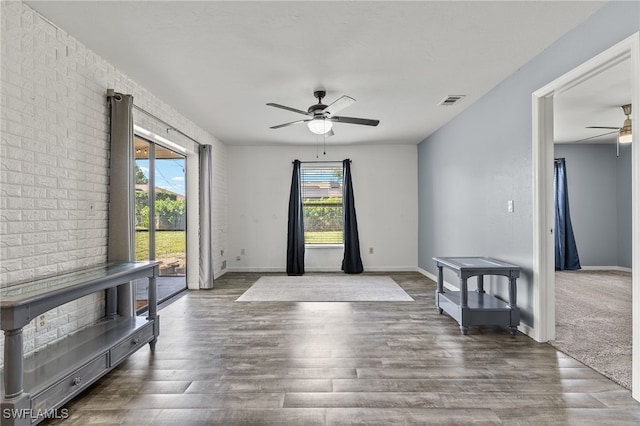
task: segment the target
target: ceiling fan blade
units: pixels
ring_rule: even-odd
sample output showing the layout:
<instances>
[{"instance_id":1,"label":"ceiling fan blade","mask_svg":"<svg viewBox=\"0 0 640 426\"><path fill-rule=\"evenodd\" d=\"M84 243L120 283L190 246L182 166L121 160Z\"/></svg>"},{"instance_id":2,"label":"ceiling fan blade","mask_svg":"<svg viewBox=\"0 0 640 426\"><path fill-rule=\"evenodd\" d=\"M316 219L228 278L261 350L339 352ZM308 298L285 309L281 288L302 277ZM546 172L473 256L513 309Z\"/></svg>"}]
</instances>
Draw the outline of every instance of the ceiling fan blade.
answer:
<instances>
[{"instance_id":1,"label":"ceiling fan blade","mask_svg":"<svg viewBox=\"0 0 640 426\"><path fill-rule=\"evenodd\" d=\"M364 125L372 126L376 126L379 124L379 120L367 119L350 117L338 116L333 116L327 119L331 120L329 121L344 123Z\"/></svg>"},{"instance_id":2,"label":"ceiling fan blade","mask_svg":"<svg viewBox=\"0 0 640 426\"><path fill-rule=\"evenodd\" d=\"M310 121L312 119L308 119L306 120L300 120L283 124L270 127L272 129L276 129L293 125Z\"/></svg>"},{"instance_id":3,"label":"ceiling fan blade","mask_svg":"<svg viewBox=\"0 0 640 426\"><path fill-rule=\"evenodd\" d=\"M324 108L323 112L327 113L330 116L337 113L345 108L346 108L356 102L355 99L345 95L343 95L325 108Z\"/></svg>"},{"instance_id":4,"label":"ceiling fan blade","mask_svg":"<svg viewBox=\"0 0 640 426\"><path fill-rule=\"evenodd\" d=\"M585 138L575 141L576 143L585 141L598 138L604 136L617 133L619 132L616 130L614 131L608 132L601 134Z\"/></svg>"},{"instance_id":5,"label":"ceiling fan blade","mask_svg":"<svg viewBox=\"0 0 640 426\"><path fill-rule=\"evenodd\" d=\"M267 103L266 105L278 108L287 110L305 115L313 115L309 113L308 112L297 109L290 107L274 103Z\"/></svg>"},{"instance_id":6,"label":"ceiling fan blade","mask_svg":"<svg viewBox=\"0 0 640 426\"><path fill-rule=\"evenodd\" d=\"M584 128L599 129L620 129L620 127L616 127L602 126L588 126Z\"/></svg>"}]
</instances>

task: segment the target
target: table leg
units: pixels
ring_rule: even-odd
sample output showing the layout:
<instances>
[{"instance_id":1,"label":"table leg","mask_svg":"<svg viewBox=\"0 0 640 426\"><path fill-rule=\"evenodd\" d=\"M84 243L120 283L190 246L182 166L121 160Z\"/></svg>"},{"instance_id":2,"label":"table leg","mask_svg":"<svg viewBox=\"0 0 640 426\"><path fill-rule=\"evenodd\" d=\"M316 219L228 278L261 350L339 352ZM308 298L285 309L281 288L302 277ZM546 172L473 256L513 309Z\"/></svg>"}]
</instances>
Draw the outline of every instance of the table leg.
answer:
<instances>
[{"instance_id":1,"label":"table leg","mask_svg":"<svg viewBox=\"0 0 640 426\"><path fill-rule=\"evenodd\" d=\"M483 280L483 275L478 275L477 278L477 292L480 293L485 293L484 289Z\"/></svg>"},{"instance_id":2,"label":"table leg","mask_svg":"<svg viewBox=\"0 0 640 426\"><path fill-rule=\"evenodd\" d=\"M516 278L510 276L509 281L509 308L516 308L517 306L517 295Z\"/></svg>"},{"instance_id":3,"label":"table leg","mask_svg":"<svg viewBox=\"0 0 640 426\"><path fill-rule=\"evenodd\" d=\"M443 309L439 307L439 294L443 294L444 293L443 286L443 268L441 265L437 265L438 270L436 298L436 304L439 314L443 314Z\"/></svg>"},{"instance_id":4,"label":"table leg","mask_svg":"<svg viewBox=\"0 0 640 426\"><path fill-rule=\"evenodd\" d=\"M460 294L461 308L465 309L466 308L468 307L468 300L467 287L468 289L467 283L467 279L468 278L464 277L460 279Z\"/></svg>"},{"instance_id":5,"label":"table leg","mask_svg":"<svg viewBox=\"0 0 640 426\"><path fill-rule=\"evenodd\" d=\"M157 314L157 290L156 277L154 273L154 276L150 276L148 279L148 319L154 320L153 330L154 328L154 339L149 343L152 351L155 350L158 334L159 336L159 317Z\"/></svg>"},{"instance_id":6,"label":"table leg","mask_svg":"<svg viewBox=\"0 0 640 426\"><path fill-rule=\"evenodd\" d=\"M468 309L468 287L467 283L468 277L461 277L460 280L460 330L463 335L467 335L469 327L463 324L467 321L465 321L465 316Z\"/></svg>"},{"instance_id":7,"label":"table leg","mask_svg":"<svg viewBox=\"0 0 640 426\"><path fill-rule=\"evenodd\" d=\"M5 365L3 377L4 385L4 390L0 404L0 408L2 412L2 425L13 426L31 425L30 406L30 395L24 392L23 385L24 356L23 349L23 338L22 329L4 330L4 355Z\"/></svg>"},{"instance_id":8,"label":"table leg","mask_svg":"<svg viewBox=\"0 0 640 426\"><path fill-rule=\"evenodd\" d=\"M117 316L117 287L113 287L106 290L106 296L105 300L106 308L106 319L115 319Z\"/></svg>"},{"instance_id":9,"label":"table leg","mask_svg":"<svg viewBox=\"0 0 640 426\"><path fill-rule=\"evenodd\" d=\"M4 377L4 395L6 399L10 399L15 398L23 392L23 368L24 364L23 343L23 333L21 328L14 330L5 330L4 353L5 366Z\"/></svg>"}]
</instances>

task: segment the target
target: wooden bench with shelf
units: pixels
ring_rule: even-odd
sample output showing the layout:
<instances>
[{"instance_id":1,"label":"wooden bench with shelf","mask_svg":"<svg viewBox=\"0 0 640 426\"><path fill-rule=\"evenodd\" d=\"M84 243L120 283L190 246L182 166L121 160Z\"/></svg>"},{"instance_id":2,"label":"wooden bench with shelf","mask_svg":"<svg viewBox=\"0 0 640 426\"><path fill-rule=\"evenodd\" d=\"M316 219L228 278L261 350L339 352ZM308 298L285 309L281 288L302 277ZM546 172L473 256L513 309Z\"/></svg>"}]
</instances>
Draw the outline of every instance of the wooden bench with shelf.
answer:
<instances>
[{"instance_id":1,"label":"wooden bench with shelf","mask_svg":"<svg viewBox=\"0 0 640 426\"><path fill-rule=\"evenodd\" d=\"M470 325L497 325L507 327L512 335L517 334L517 328L520 322L520 312L517 304L516 281L520 273L521 267L499 260L486 257L434 257L438 270L438 277L436 295L436 305L440 313L446 312L458 322L462 334L467 335ZM483 279L484 275L493 275L504 276L508 278L508 301L504 301L492 295L485 292ZM459 291L444 291L443 267L456 273L460 284ZM467 286L467 279L474 276L478 278L478 289L474 292L469 292Z\"/></svg>"}]
</instances>

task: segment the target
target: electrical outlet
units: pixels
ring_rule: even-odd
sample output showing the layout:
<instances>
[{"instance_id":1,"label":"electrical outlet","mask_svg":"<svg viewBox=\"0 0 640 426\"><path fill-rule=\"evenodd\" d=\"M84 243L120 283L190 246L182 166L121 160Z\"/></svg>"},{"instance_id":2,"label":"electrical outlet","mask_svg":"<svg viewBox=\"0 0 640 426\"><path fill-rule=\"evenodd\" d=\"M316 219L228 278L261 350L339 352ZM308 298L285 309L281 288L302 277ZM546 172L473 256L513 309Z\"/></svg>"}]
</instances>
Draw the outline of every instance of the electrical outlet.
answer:
<instances>
[{"instance_id":1,"label":"electrical outlet","mask_svg":"<svg viewBox=\"0 0 640 426\"><path fill-rule=\"evenodd\" d=\"M507 208L509 213L513 213L514 211L514 200L508 200L507 204Z\"/></svg>"},{"instance_id":2,"label":"electrical outlet","mask_svg":"<svg viewBox=\"0 0 640 426\"><path fill-rule=\"evenodd\" d=\"M46 326L45 315L43 314L36 319L36 331L38 331Z\"/></svg>"},{"instance_id":3,"label":"electrical outlet","mask_svg":"<svg viewBox=\"0 0 640 426\"><path fill-rule=\"evenodd\" d=\"M373 247L369 247L369 254L373 254L374 253L374 249Z\"/></svg>"},{"instance_id":4,"label":"electrical outlet","mask_svg":"<svg viewBox=\"0 0 640 426\"><path fill-rule=\"evenodd\" d=\"M241 255L245 255L245 250L243 247L241 250Z\"/></svg>"}]
</instances>

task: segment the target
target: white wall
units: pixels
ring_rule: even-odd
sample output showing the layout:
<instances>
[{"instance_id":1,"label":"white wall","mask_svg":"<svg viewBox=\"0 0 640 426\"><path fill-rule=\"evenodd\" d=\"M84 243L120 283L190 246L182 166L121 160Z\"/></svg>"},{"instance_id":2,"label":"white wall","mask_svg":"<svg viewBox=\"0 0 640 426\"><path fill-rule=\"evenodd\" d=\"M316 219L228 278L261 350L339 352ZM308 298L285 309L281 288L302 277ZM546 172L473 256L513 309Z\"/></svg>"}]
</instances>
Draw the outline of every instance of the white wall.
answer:
<instances>
[{"instance_id":1,"label":"white wall","mask_svg":"<svg viewBox=\"0 0 640 426\"><path fill-rule=\"evenodd\" d=\"M293 160L310 161L340 161L350 157L362 256L365 271L384 270L415 270L417 263L417 147L413 145L357 145L336 147L327 146L327 155L316 159L315 146L229 146L229 226L229 270L240 271L286 271L287 215ZM340 271L343 249L307 248L305 258L306 271ZM373 254L368 253L369 246L374 248Z\"/></svg>"},{"instance_id":2,"label":"white wall","mask_svg":"<svg viewBox=\"0 0 640 426\"><path fill-rule=\"evenodd\" d=\"M226 147L168 105L21 2L1 2L2 104L2 138L0 144L0 286L106 262L107 239L109 143L108 139L106 89L112 88L119 92L132 94L136 104L198 140L214 146L214 209L217 215L213 240L216 247L226 247ZM33 322L24 329L24 350L30 352L99 319L105 313L102 291L45 313L44 326L36 328ZM217 252L216 273L220 273L220 256ZM184 144L180 137L171 135L175 142ZM147 119L144 127L154 127Z\"/></svg>"}]
</instances>

